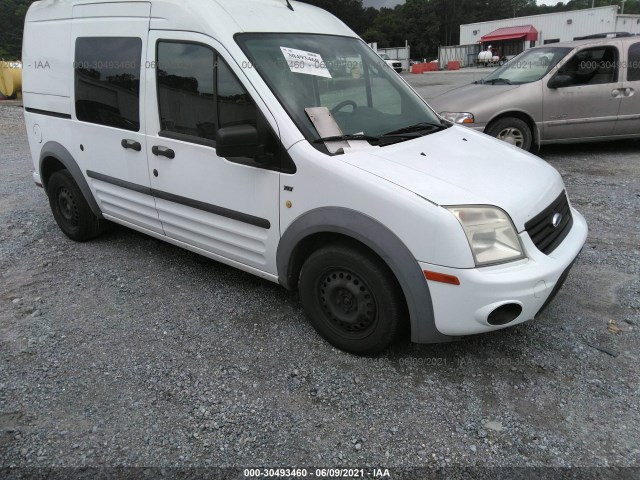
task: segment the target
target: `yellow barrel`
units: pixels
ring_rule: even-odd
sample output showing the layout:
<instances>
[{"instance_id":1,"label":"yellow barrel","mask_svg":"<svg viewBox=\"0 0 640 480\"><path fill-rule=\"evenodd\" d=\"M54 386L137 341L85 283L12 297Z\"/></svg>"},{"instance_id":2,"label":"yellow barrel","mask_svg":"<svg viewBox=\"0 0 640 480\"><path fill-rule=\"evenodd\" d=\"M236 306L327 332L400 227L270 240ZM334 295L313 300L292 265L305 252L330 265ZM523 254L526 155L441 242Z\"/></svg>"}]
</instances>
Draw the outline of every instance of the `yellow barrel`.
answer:
<instances>
[{"instance_id":1,"label":"yellow barrel","mask_svg":"<svg viewBox=\"0 0 640 480\"><path fill-rule=\"evenodd\" d=\"M0 62L0 92L3 96L10 97L21 92L22 84L22 64L19 62Z\"/></svg>"}]
</instances>

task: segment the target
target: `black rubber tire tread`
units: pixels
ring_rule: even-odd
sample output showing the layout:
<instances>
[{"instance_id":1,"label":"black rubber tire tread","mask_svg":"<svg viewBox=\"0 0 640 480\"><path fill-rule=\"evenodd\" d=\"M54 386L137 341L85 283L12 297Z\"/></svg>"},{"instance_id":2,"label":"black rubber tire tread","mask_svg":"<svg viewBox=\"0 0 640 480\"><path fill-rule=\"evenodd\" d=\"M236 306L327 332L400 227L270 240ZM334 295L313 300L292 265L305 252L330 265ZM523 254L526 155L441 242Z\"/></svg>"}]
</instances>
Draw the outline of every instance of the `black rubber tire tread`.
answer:
<instances>
[{"instance_id":1,"label":"black rubber tire tread","mask_svg":"<svg viewBox=\"0 0 640 480\"><path fill-rule=\"evenodd\" d=\"M98 219L89 206L84 196L69 171L65 169L54 172L51 176L47 185L47 191L50 207L54 217L58 225L65 235L71 239L78 242L84 242L93 239L102 233L103 229L102 222ZM67 204L69 205L69 212L73 218L68 218L63 214L60 199L60 195L65 195Z\"/></svg>"},{"instance_id":2,"label":"black rubber tire tread","mask_svg":"<svg viewBox=\"0 0 640 480\"><path fill-rule=\"evenodd\" d=\"M364 356L372 356L382 352L398 339L402 332L402 327L407 320L406 303L400 288L388 267L375 255L353 246L339 243L323 247L311 254L302 267L299 279L299 289L300 301L311 324L322 337L335 347L353 354ZM375 301L375 324L372 329L364 338L354 339L339 333L323 309L318 289L320 283L331 270L345 269L352 272L366 284Z\"/></svg>"},{"instance_id":3,"label":"black rubber tire tread","mask_svg":"<svg viewBox=\"0 0 640 480\"><path fill-rule=\"evenodd\" d=\"M486 131L487 134L496 138L500 132L507 128L516 128L523 133L523 145L521 148L526 151L531 151L533 144L533 135L529 126L525 121L515 117L506 117L497 120L489 125Z\"/></svg>"}]
</instances>

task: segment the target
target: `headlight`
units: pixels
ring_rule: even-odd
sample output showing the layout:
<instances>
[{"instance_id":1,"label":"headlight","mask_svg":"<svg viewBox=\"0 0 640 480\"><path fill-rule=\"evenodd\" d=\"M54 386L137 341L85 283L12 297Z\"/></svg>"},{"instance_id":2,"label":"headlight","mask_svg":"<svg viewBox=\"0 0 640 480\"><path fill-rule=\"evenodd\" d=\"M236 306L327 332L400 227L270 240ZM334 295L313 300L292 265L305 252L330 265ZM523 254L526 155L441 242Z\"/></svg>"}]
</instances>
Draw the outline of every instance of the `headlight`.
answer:
<instances>
[{"instance_id":1,"label":"headlight","mask_svg":"<svg viewBox=\"0 0 640 480\"><path fill-rule=\"evenodd\" d=\"M509 216L502 210L496 207L480 206L458 206L446 208L458 219L464 230L473 253L475 262L477 267L513 261L524 257L523 250L515 228Z\"/></svg>"},{"instance_id":2,"label":"headlight","mask_svg":"<svg viewBox=\"0 0 640 480\"><path fill-rule=\"evenodd\" d=\"M440 115L445 119L451 122L461 124L471 124L475 122L474 117L472 113L464 112L441 112Z\"/></svg>"}]
</instances>

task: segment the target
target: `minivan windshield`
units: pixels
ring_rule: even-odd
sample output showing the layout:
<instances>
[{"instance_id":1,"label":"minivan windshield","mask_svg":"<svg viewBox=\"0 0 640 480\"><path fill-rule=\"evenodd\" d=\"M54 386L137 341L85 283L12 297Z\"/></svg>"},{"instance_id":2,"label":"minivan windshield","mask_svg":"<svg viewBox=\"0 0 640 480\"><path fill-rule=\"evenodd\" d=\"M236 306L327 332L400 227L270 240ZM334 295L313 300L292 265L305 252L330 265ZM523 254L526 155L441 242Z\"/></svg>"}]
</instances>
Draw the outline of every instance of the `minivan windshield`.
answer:
<instances>
[{"instance_id":1,"label":"minivan windshield","mask_svg":"<svg viewBox=\"0 0 640 480\"><path fill-rule=\"evenodd\" d=\"M312 34L268 34L241 34L236 37L239 44L251 62L246 68L255 68L262 77L308 140L317 144L322 137L310 119L308 108L326 107L331 113L342 135L354 136L380 146L421 136L446 128L439 118L413 90L370 48L357 38Z\"/></svg>"},{"instance_id":2,"label":"minivan windshield","mask_svg":"<svg viewBox=\"0 0 640 480\"><path fill-rule=\"evenodd\" d=\"M516 85L530 83L540 80L566 56L571 50L571 48L557 47L543 47L529 50L528 50L515 57L478 83L487 84L512 84Z\"/></svg>"}]
</instances>

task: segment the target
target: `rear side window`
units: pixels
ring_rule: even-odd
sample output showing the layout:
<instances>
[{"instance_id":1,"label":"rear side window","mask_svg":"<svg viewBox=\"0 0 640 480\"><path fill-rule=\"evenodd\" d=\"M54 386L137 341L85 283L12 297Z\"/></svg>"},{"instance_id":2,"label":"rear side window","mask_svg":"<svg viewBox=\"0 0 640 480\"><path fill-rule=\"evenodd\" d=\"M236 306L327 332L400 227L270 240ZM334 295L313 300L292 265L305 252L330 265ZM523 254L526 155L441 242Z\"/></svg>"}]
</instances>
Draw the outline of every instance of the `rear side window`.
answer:
<instances>
[{"instance_id":1,"label":"rear side window","mask_svg":"<svg viewBox=\"0 0 640 480\"><path fill-rule=\"evenodd\" d=\"M158 98L161 127L161 134L178 134L204 140L208 143L215 142L217 130L224 127L245 124L256 125L256 108L254 102L224 61L208 46L193 43L160 41L157 47L157 74Z\"/></svg>"},{"instance_id":2,"label":"rear side window","mask_svg":"<svg viewBox=\"0 0 640 480\"><path fill-rule=\"evenodd\" d=\"M140 131L139 104L142 40L138 38L110 37L84 37L76 39L75 64L75 107L78 120L101 125L133 131Z\"/></svg>"},{"instance_id":3,"label":"rear side window","mask_svg":"<svg viewBox=\"0 0 640 480\"><path fill-rule=\"evenodd\" d=\"M628 70L627 81L640 81L640 43L636 43L630 46L628 54Z\"/></svg>"}]
</instances>

